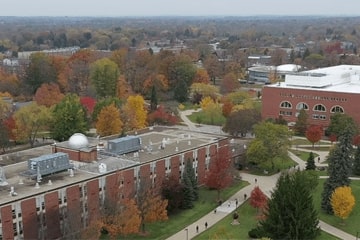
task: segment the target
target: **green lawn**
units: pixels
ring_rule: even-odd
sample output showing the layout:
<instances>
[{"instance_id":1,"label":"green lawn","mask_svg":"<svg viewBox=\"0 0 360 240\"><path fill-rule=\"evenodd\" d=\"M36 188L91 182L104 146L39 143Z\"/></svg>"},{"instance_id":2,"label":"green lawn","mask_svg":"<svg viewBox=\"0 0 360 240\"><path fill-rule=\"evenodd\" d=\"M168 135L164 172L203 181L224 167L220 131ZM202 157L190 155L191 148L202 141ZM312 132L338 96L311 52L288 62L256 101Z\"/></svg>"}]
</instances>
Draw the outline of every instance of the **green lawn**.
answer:
<instances>
[{"instance_id":1,"label":"green lawn","mask_svg":"<svg viewBox=\"0 0 360 240\"><path fill-rule=\"evenodd\" d=\"M256 217L256 210L250 205L248 200L245 204L241 205L238 209L239 216L239 220L240 224L238 225L231 225L232 219L232 214L229 215L206 231L193 238L195 240L221 239L250 239L248 236L248 231L256 227L257 222ZM320 236L315 239L319 240L326 240L339 239L322 231Z\"/></svg>"},{"instance_id":2,"label":"green lawn","mask_svg":"<svg viewBox=\"0 0 360 240\"><path fill-rule=\"evenodd\" d=\"M284 169L289 169L289 168L294 166L298 164L289 157L285 157L287 158L275 158L274 163L274 168L272 168L272 165L270 161L265 162L267 163L262 163L259 165L253 166L249 166L249 173L252 174L265 176L266 175L271 175L276 173ZM264 171L265 170L269 173L264 173Z\"/></svg>"},{"instance_id":3,"label":"green lawn","mask_svg":"<svg viewBox=\"0 0 360 240\"><path fill-rule=\"evenodd\" d=\"M312 146L312 143L310 142L305 138L294 138L291 140L291 144L294 146L299 145L308 145ZM323 145L331 145L331 143L327 141L323 141L321 140L313 145L315 146L313 147L316 147L320 145L320 146Z\"/></svg>"},{"instance_id":4,"label":"green lawn","mask_svg":"<svg viewBox=\"0 0 360 240\"><path fill-rule=\"evenodd\" d=\"M360 224L359 226L360 218L360 207L357 203L360 198L360 180L353 180L351 184L352 191L354 196L356 200L356 204L353 210L349 217L345 220L345 224L342 224L341 219L333 215L329 215L325 213L321 210L321 195L325 179L319 179L319 183L314 193L314 203L317 210L319 214L319 218L323 221L355 236L357 232L360 232Z\"/></svg>"},{"instance_id":5,"label":"green lawn","mask_svg":"<svg viewBox=\"0 0 360 240\"><path fill-rule=\"evenodd\" d=\"M146 224L146 231L149 233L145 236L134 235L132 236L127 236L126 239L165 239L169 237L182 229L191 223L196 221L213 210L217 205L217 191L209 190L205 188L201 188L199 192L199 200L195 204L194 208L192 209L182 211L177 214L169 216L169 220L164 222L159 222L151 224ZM248 185L248 183L243 181L237 181L234 185L222 191L221 196L224 200L229 198L242 188Z\"/></svg>"},{"instance_id":6,"label":"green lawn","mask_svg":"<svg viewBox=\"0 0 360 240\"><path fill-rule=\"evenodd\" d=\"M193 122L193 123L197 123L204 124L220 126L224 125L226 120L224 116L220 113L213 117L213 119L212 119L207 115L209 114L203 114L205 113L201 111L199 112L195 112L192 114L188 116L189 120Z\"/></svg>"},{"instance_id":7,"label":"green lawn","mask_svg":"<svg viewBox=\"0 0 360 240\"><path fill-rule=\"evenodd\" d=\"M297 156L302 160L306 162L309 156L310 152L306 151L297 150L291 149L292 150L288 150ZM313 152L315 162L316 160L318 156L319 155Z\"/></svg>"}]
</instances>

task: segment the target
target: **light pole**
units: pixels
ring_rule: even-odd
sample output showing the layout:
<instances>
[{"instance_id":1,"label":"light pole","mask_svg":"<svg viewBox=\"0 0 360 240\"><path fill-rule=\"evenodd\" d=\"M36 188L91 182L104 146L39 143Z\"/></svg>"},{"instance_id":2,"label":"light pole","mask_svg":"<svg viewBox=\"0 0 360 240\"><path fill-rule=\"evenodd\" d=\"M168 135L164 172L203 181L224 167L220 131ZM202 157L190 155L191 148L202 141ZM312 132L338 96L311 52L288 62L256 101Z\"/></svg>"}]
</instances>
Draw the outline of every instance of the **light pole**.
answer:
<instances>
[{"instance_id":1,"label":"light pole","mask_svg":"<svg viewBox=\"0 0 360 240\"><path fill-rule=\"evenodd\" d=\"M186 240L188 240L188 228L185 229L186 233Z\"/></svg>"}]
</instances>

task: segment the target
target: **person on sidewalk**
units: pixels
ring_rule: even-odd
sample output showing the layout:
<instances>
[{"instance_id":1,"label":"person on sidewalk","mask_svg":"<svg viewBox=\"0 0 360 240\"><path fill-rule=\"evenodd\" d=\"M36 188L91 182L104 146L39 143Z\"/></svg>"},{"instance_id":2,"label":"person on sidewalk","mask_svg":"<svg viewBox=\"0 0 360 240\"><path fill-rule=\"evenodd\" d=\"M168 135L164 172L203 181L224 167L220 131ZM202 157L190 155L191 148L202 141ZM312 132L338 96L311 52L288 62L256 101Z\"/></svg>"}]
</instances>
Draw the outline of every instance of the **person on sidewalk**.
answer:
<instances>
[{"instance_id":1,"label":"person on sidewalk","mask_svg":"<svg viewBox=\"0 0 360 240\"><path fill-rule=\"evenodd\" d=\"M199 228L197 224L196 229L196 233L200 232L199 231Z\"/></svg>"},{"instance_id":2,"label":"person on sidewalk","mask_svg":"<svg viewBox=\"0 0 360 240\"><path fill-rule=\"evenodd\" d=\"M205 229L207 229L208 225L207 221L206 223L205 221Z\"/></svg>"}]
</instances>

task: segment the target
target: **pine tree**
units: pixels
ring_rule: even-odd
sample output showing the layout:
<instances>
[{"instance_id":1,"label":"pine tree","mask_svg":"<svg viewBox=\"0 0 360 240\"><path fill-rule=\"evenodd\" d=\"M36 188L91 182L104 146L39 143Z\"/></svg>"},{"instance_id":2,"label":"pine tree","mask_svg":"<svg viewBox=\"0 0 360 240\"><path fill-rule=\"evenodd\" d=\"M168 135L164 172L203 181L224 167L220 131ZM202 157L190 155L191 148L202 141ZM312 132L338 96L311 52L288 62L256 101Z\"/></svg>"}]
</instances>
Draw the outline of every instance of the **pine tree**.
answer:
<instances>
[{"instance_id":1,"label":"pine tree","mask_svg":"<svg viewBox=\"0 0 360 240\"><path fill-rule=\"evenodd\" d=\"M196 178L194 169L192 163L192 162L189 158L185 164L185 168L182 175L182 183L184 186L184 198L183 205L182 207L186 209L188 208L192 208L193 206L193 201L197 200L198 198L198 186Z\"/></svg>"},{"instance_id":2,"label":"pine tree","mask_svg":"<svg viewBox=\"0 0 360 240\"><path fill-rule=\"evenodd\" d=\"M284 174L279 177L276 188L268 202L268 210L265 214L265 220L260 221L261 227L267 237L274 239L314 239L319 233L317 212L315 211L310 187L308 186L305 173L297 171L297 172L290 174Z\"/></svg>"},{"instance_id":3,"label":"pine tree","mask_svg":"<svg viewBox=\"0 0 360 240\"><path fill-rule=\"evenodd\" d=\"M314 160L314 156L313 152L310 152L309 156L307 160L306 166L306 170L315 170L316 168L315 162Z\"/></svg>"},{"instance_id":4,"label":"pine tree","mask_svg":"<svg viewBox=\"0 0 360 240\"><path fill-rule=\"evenodd\" d=\"M150 106L151 111L155 111L157 109L158 103L157 94L155 86L153 84L151 91Z\"/></svg>"},{"instance_id":5,"label":"pine tree","mask_svg":"<svg viewBox=\"0 0 360 240\"><path fill-rule=\"evenodd\" d=\"M356 149L354 157L353 172L356 175L360 175L360 145L358 145Z\"/></svg>"},{"instance_id":6,"label":"pine tree","mask_svg":"<svg viewBox=\"0 0 360 240\"><path fill-rule=\"evenodd\" d=\"M325 181L324 185L324 189L322 193L322 197L321 208L329 214L333 214L331 203L331 197L333 192L337 187L350 185L350 181L349 177L352 169L352 158L351 156L353 152L352 142L353 134L354 134L351 128L346 128L342 133L339 138L339 143L335 147L329 154L328 158L329 166L328 170L329 178Z\"/></svg>"}]
</instances>

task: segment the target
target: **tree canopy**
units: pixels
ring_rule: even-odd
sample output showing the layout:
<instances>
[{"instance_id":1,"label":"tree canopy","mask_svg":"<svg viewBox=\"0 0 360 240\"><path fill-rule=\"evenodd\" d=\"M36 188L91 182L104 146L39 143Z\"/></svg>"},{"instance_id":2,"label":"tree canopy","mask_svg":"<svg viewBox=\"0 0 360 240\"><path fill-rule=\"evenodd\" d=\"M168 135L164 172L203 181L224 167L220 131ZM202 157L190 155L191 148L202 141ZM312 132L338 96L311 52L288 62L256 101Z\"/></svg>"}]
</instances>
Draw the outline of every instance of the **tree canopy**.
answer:
<instances>
[{"instance_id":1,"label":"tree canopy","mask_svg":"<svg viewBox=\"0 0 360 240\"><path fill-rule=\"evenodd\" d=\"M119 72L117 64L111 60L107 58L103 58L94 62L91 66L91 78L92 82L94 85L98 98L111 97L115 97L117 92L117 87L119 75Z\"/></svg>"}]
</instances>

